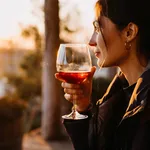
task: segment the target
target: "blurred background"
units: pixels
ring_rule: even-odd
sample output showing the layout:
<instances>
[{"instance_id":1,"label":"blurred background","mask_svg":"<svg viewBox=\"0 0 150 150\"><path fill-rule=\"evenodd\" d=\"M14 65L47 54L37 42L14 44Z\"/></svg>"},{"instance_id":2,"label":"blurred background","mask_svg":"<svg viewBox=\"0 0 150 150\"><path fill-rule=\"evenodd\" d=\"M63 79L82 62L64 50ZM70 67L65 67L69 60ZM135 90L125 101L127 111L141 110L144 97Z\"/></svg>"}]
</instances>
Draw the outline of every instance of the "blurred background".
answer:
<instances>
[{"instance_id":1,"label":"blurred background","mask_svg":"<svg viewBox=\"0 0 150 150\"><path fill-rule=\"evenodd\" d=\"M0 149L19 150L23 149L24 150L54 150L62 150L62 144L65 150L71 150L72 146L62 125L61 115L69 113L72 105L65 100L63 96L63 90L61 89L60 82L55 79L54 75L56 72L55 64L57 51L60 43L88 43L93 31L93 27L92 23L94 19L94 7L96 0L40 0L12 0L14 1L6 0L1 0L0 11L0 78ZM100 70L97 68L93 81L93 87L92 100L95 101L101 98L111 80L117 71L115 67L109 69L105 68ZM96 60L91 52L93 65L96 65Z\"/></svg>"}]
</instances>

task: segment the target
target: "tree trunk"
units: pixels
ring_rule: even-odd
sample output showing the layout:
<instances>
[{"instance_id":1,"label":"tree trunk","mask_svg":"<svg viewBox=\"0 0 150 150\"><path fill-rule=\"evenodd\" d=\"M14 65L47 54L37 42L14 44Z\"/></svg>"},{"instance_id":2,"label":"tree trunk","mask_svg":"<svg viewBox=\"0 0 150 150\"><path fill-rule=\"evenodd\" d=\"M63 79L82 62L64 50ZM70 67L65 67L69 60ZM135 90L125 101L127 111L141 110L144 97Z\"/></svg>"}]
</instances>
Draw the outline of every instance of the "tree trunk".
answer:
<instances>
[{"instance_id":1,"label":"tree trunk","mask_svg":"<svg viewBox=\"0 0 150 150\"><path fill-rule=\"evenodd\" d=\"M58 12L59 8L58 4L58 0L45 0L45 27L45 49L43 57L43 62L42 89L43 96L42 113L42 133L43 137L47 140L50 139L54 140L59 138L61 133L61 129L60 112L60 102L58 81L55 79L54 75L56 72L56 53L58 49L59 43L59 17Z\"/></svg>"}]
</instances>

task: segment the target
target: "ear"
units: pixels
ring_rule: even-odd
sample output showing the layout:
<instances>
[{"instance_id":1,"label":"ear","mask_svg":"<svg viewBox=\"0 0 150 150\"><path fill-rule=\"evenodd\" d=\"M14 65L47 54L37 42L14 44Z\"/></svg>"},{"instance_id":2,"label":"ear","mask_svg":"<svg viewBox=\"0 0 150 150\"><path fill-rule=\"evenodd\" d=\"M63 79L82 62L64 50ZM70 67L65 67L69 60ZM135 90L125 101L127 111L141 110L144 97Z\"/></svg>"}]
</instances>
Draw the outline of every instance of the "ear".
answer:
<instances>
[{"instance_id":1,"label":"ear","mask_svg":"<svg viewBox=\"0 0 150 150\"><path fill-rule=\"evenodd\" d=\"M139 30L137 25L131 22L126 26L126 27L124 31L124 35L127 42L131 42L133 40L137 37L138 31Z\"/></svg>"}]
</instances>

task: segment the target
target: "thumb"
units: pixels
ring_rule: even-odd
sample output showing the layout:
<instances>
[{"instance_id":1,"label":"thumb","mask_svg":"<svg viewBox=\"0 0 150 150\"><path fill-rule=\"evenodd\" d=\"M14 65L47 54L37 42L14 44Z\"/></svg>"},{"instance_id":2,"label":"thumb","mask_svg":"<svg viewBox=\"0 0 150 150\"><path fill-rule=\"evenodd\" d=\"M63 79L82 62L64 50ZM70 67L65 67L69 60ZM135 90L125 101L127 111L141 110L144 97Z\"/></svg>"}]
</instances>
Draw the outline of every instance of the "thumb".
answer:
<instances>
[{"instance_id":1,"label":"thumb","mask_svg":"<svg viewBox=\"0 0 150 150\"><path fill-rule=\"evenodd\" d=\"M93 66L91 69L90 75L89 75L88 79L91 80L92 79L94 74L96 70L96 66Z\"/></svg>"},{"instance_id":2,"label":"thumb","mask_svg":"<svg viewBox=\"0 0 150 150\"><path fill-rule=\"evenodd\" d=\"M64 79L58 74L60 73L55 73L55 78L59 80L59 81L63 81L64 83Z\"/></svg>"}]
</instances>

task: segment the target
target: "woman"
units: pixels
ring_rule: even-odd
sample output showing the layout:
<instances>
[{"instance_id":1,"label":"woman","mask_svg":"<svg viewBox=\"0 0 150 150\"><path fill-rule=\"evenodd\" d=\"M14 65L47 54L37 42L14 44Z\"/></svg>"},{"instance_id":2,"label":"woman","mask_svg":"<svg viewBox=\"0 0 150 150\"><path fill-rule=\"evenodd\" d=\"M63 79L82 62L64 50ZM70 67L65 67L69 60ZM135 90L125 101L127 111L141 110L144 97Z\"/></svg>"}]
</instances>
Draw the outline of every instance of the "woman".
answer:
<instances>
[{"instance_id":1,"label":"woman","mask_svg":"<svg viewBox=\"0 0 150 150\"><path fill-rule=\"evenodd\" d=\"M96 4L95 11L96 9L96 19L93 24L95 29L92 37L89 43L91 46L95 47L94 53L97 58L97 63L99 67L107 67L118 66L121 70L119 74L116 75L108 88L105 94L97 103L95 107L90 104L92 100L90 100L92 88L92 78L95 71L95 67L92 67L90 76L80 85L66 83L62 82L62 87L64 88L65 98L69 101L77 100L77 110L81 113L90 115L88 119L78 120L64 120L64 124L76 150L150 150L150 60L150 46L149 42L150 36L150 17L148 0L143 0L142 2L139 0L99 0ZM58 74L55 75L57 79L61 80Z\"/></svg>"}]
</instances>

